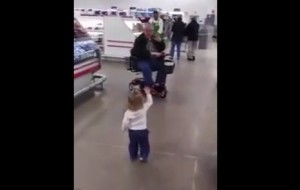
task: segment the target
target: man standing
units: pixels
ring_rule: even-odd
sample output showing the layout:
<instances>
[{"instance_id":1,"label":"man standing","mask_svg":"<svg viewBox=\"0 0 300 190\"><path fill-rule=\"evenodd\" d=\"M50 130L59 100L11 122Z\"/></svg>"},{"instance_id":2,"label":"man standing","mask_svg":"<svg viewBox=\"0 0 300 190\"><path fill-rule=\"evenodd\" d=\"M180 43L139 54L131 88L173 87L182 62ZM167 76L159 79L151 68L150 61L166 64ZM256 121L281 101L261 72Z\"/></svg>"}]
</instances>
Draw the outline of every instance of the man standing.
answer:
<instances>
[{"instance_id":1,"label":"man standing","mask_svg":"<svg viewBox=\"0 0 300 190\"><path fill-rule=\"evenodd\" d=\"M163 32L163 21L159 16L158 10L157 12L156 9L153 13L153 17L148 21L152 24L153 28L154 35L159 35L160 37L164 37L162 36Z\"/></svg>"},{"instance_id":2,"label":"man standing","mask_svg":"<svg viewBox=\"0 0 300 190\"><path fill-rule=\"evenodd\" d=\"M192 20L191 21L187 26L185 30L185 35L187 36L188 40L188 50L187 57L188 55L188 60L193 61L195 60L195 51L197 48L197 44L199 32L200 25L197 22L195 17L194 17L190 19Z\"/></svg>"},{"instance_id":3,"label":"man standing","mask_svg":"<svg viewBox=\"0 0 300 190\"><path fill-rule=\"evenodd\" d=\"M185 28L185 23L182 22L182 18L180 16L175 22L172 27L172 34L173 32L171 39L171 46L170 55L173 60L175 47L176 45L177 53L177 60L181 59L180 58L181 46L181 44L183 40Z\"/></svg>"}]
</instances>

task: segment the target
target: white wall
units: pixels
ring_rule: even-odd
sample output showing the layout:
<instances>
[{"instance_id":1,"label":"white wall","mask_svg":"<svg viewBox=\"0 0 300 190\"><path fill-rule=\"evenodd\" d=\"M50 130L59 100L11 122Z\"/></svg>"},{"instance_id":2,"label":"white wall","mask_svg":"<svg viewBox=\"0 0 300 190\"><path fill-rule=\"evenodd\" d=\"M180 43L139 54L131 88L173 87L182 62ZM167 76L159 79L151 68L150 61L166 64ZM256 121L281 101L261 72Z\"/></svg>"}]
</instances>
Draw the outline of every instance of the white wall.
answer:
<instances>
[{"instance_id":1,"label":"white wall","mask_svg":"<svg viewBox=\"0 0 300 190\"><path fill-rule=\"evenodd\" d=\"M128 9L132 6L140 8L153 8L155 7L165 9L163 10L173 11L174 8L181 8L181 10L185 12L186 10L189 14L193 14L195 12L202 17L204 17L207 13L211 13L211 10L217 10L217 0L74 0L74 4L75 8L94 8L107 9L111 7L112 6L116 6L119 8L124 9Z\"/></svg>"}]
</instances>

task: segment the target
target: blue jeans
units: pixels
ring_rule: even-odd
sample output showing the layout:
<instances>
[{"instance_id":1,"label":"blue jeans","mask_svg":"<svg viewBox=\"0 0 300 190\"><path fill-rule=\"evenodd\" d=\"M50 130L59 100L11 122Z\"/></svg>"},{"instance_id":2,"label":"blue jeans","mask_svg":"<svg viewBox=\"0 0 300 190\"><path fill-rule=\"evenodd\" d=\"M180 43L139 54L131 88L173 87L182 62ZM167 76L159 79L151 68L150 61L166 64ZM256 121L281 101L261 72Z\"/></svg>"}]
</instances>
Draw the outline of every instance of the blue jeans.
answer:
<instances>
[{"instance_id":1,"label":"blue jeans","mask_svg":"<svg viewBox=\"0 0 300 190\"><path fill-rule=\"evenodd\" d=\"M148 135L149 137L149 133L148 129L143 129L145 130L129 130L129 150L130 158L133 160L137 158L138 156L138 151L140 148L140 157L146 160L147 160L150 152L150 147L149 140Z\"/></svg>"},{"instance_id":2,"label":"blue jeans","mask_svg":"<svg viewBox=\"0 0 300 190\"><path fill-rule=\"evenodd\" d=\"M148 60L138 61L138 67L141 71L143 74L145 85L145 86L152 87L154 83L153 81L152 74L153 71L157 71L157 74L155 83L157 83L160 85L165 85L167 75L164 69L164 62L162 59L161 61L157 59L150 59Z\"/></svg>"},{"instance_id":3,"label":"blue jeans","mask_svg":"<svg viewBox=\"0 0 300 190\"><path fill-rule=\"evenodd\" d=\"M173 41L171 43L170 55L173 59L174 55L175 47L176 46L177 53L177 57L178 61L180 58L181 46L181 42L177 42Z\"/></svg>"}]
</instances>

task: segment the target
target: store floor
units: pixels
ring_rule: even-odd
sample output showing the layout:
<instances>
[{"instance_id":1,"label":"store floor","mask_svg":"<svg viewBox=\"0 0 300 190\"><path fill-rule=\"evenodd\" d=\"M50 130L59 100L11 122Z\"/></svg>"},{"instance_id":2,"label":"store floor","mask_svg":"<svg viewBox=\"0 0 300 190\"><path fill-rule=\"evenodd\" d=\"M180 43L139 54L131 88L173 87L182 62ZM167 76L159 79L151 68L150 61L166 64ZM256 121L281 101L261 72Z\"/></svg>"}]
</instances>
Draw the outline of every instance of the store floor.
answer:
<instances>
[{"instance_id":1,"label":"store floor","mask_svg":"<svg viewBox=\"0 0 300 190\"><path fill-rule=\"evenodd\" d=\"M74 111L75 124L74 129L74 165L75 172L74 177L76 190L217 190L216 179L217 161L216 157L217 149L217 90L216 85L217 77L217 61L216 44L211 43L208 50L197 51L196 62L187 62L184 54L181 62L176 65L175 73L169 76L167 85L169 92L167 99L154 98L154 106L150 108L148 115L148 125L150 132L151 153L148 164L130 163L127 150L128 140L127 132L121 132L121 121L125 108L128 92L128 82L136 75L127 71L123 63L104 63L101 72L108 78L104 85L105 89L99 96L87 95L76 100Z\"/></svg>"}]
</instances>

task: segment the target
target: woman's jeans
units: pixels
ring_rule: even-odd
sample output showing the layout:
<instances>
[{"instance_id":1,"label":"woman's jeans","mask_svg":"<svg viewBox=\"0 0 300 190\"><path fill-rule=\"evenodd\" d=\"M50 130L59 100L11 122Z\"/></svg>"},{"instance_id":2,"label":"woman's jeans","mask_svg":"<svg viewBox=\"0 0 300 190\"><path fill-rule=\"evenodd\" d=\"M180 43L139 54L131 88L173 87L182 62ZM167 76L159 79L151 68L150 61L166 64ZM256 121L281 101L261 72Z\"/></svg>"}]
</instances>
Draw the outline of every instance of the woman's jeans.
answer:
<instances>
[{"instance_id":1,"label":"woman's jeans","mask_svg":"<svg viewBox=\"0 0 300 190\"><path fill-rule=\"evenodd\" d=\"M165 85L167 75L164 68L164 60L154 59L150 59L148 60L144 60L138 61L138 68L140 69L143 74L145 85L145 86L152 87L154 83L153 81L152 74L153 71L157 71L157 75L156 78L155 83L158 83L160 85Z\"/></svg>"},{"instance_id":2,"label":"woman's jeans","mask_svg":"<svg viewBox=\"0 0 300 190\"><path fill-rule=\"evenodd\" d=\"M180 58L181 46L181 42L172 41L171 44L170 55L173 59L175 51L175 47L176 45L177 55L177 60L181 59Z\"/></svg>"}]
</instances>

